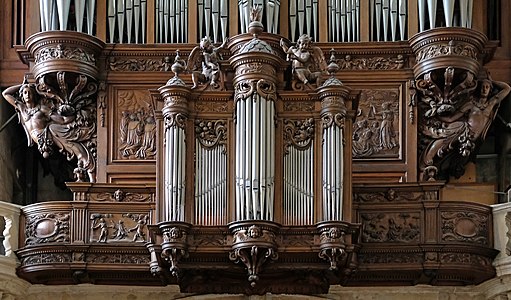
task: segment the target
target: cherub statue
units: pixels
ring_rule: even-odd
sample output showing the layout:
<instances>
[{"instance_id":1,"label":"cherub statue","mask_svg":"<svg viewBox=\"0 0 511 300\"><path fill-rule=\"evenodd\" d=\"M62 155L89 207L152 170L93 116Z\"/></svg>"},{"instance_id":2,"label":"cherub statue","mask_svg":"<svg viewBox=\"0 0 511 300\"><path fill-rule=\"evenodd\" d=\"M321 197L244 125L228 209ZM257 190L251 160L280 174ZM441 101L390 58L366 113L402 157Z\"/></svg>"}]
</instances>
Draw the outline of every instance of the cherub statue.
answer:
<instances>
[{"instance_id":1,"label":"cherub statue","mask_svg":"<svg viewBox=\"0 0 511 300\"><path fill-rule=\"evenodd\" d=\"M215 88L220 88L221 86L219 80L223 83L221 79L220 61L221 57L219 51L225 47L229 39L226 37L221 45L215 48L209 37L204 37L201 41L199 46L196 46L191 52L188 60L187 69L188 72L192 72L193 89L197 88L199 84L208 84Z\"/></svg>"},{"instance_id":2,"label":"cherub statue","mask_svg":"<svg viewBox=\"0 0 511 300\"><path fill-rule=\"evenodd\" d=\"M302 34L299 38L295 46L288 47L281 38L280 44L282 48L287 55L287 60L291 60L293 73L295 77L306 85L310 87L310 83L316 82L319 86L320 84L322 72L326 71L327 64L323 54L320 48L311 45L312 41L310 37L306 34Z\"/></svg>"}]
</instances>

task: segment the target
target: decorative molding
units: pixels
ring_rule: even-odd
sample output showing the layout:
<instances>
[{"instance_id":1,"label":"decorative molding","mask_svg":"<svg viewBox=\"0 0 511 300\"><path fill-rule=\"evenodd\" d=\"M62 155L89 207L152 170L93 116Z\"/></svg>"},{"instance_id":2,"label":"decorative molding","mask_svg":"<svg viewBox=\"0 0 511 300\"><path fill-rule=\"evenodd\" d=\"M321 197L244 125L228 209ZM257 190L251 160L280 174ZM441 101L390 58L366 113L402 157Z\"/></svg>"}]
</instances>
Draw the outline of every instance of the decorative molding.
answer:
<instances>
[{"instance_id":1,"label":"decorative molding","mask_svg":"<svg viewBox=\"0 0 511 300\"><path fill-rule=\"evenodd\" d=\"M403 69L406 65L407 59L401 54L399 54L395 57L366 57L354 58L350 55L346 55L345 58L339 59L335 61L339 66L341 70L396 70Z\"/></svg>"},{"instance_id":2,"label":"decorative molding","mask_svg":"<svg viewBox=\"0 0 511 300\"><path fill-rule=\"evenodd\" d=\"M489 231L488 232L489 220L488 216L474 212L450 211L445 211L440 214L441 217L442 241L458 242L462 242L474 244L489 245L488 237Z\"/></svg>"},{"instance_id":3,"label":"decorative molding","mask_svg":"<svg viewBox=\"0 0 511 300\"><path fill-rule=\"evenodd\" d=\"M227 150L226 146L227 140L227 129L225 120L207 120L195 119L195 132L197 139L201 145L205 148L214 148L218 146L223 146L223 151L225 154Z\"/></svg>"},{"instance_id":4,"label":"decorative molding","mask_svg":"<svg viewBox=\"0 0 511 300\"><path fill-rule=\"evenodd\" d=\"M289 153L289 147L294 147L300 150L305 150L311 147L312 143L315 133L315 125L314 119L310 118L303 120L292 120L286 119L283 121L284 125L284 153L285 155Z\"/></svg>"}]
</instances>

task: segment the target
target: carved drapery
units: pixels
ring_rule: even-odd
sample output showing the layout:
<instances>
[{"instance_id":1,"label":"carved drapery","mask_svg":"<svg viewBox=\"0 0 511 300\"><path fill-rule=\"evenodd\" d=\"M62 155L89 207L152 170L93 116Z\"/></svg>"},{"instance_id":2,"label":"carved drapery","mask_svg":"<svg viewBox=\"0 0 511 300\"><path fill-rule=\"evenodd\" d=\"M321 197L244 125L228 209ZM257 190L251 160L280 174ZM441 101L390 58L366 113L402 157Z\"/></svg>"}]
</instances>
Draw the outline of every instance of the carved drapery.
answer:
<instances>
[{"instance_id":1,"label":"carved drapery","mask_svg":"<svg viewBox=\"0 0 511 300\"><path fill-rule=\"evenodd\" d=\"M496 112L501 102L510 90L509 86L502 82L493 81L486 75L481 75L483 70L481 66L483 49L487 39L483 34L473 30L461 28L450 28L449 30L441 29L436 29L417 34L410 41L417 63L414 67L415 80L414 84L415 92L413 102L419 107L419 114L420 155L419 162L420 179L424 181L429 180L446 179L450 176L460 177L464 172L465 165L474 154L475 149L484 141L489 127L496 116Z\"/></svg>"}]
</instances>

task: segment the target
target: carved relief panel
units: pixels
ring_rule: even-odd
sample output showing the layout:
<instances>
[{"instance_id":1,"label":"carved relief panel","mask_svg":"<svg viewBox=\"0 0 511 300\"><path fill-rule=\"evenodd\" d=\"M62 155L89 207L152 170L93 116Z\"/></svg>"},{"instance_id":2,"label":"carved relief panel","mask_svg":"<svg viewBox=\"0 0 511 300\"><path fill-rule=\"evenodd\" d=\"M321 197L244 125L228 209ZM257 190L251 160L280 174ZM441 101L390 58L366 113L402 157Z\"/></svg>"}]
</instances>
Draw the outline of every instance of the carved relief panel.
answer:
<instances>
[{"instance_id":1,"label":"carved relief panel","mask_svg":"<svg viewBox=\"0 0 511 300\"><path fill-rule=\"evenodd\" d=\"M387 89L377 89L371 90L367 89L363 89L361 95L357 114L357 118L353 126L353 144L352 151L354 159L373 158L399 158L401 148L400 117L400 104L399 99L400 91L397 87Z\"/></svg>"},{"instance_id":2,"label":"carved relief panel","mask_svg":"<svg viewBox=\"0 0 511 300\"><path fill-rule=\"evenodd\" d=\"M121 242L139 242L143 243L147 241L147 225L149 221L149 215L142 213L90 213L90 242L104 243Z\"/></svg>"},{"instance_id":3,"label":"carved relief panel","mask_svg":"<svg viewBox=\"0 0 511 300\"><path fill-rule=\"evenodd\" d=\"M113 128L114 132L114 150L112 154L114 160L154 160L157 151L156 138L156 122L151 104L150 92L146 89L122 90L120 89L115 91L115 109L114 124Z\"/></svg>"}]
</instances>

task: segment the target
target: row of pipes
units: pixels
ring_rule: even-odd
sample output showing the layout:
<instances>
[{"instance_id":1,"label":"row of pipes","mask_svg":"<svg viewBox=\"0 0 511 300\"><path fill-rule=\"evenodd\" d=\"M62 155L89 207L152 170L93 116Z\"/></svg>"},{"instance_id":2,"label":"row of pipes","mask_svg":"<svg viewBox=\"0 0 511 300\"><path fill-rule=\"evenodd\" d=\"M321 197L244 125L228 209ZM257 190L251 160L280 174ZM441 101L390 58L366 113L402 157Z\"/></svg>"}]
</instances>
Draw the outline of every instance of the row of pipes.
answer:
<instances>
[{"instance_id":1,"label":"row of pipes","mask_svg":"<svg viewBox=\"0 0 511 300\"><path fill-rule=\"evenodd\" d=\"M284 169L283 214L283 223L287 225L306 225L314 223L314 196L313 192L314 182L314 160L313 149L312 144L309 148L302 150L290 145L288 149L289 153L284 158Z\"/></svg>"},{"instance_id":2,"label":"row of pipes","mask_svg":"<svg viewBox=\"0 0 511 300\"><path fill-rule=\"evenodd\" d=\"M343 138L343 129L334 123L323 130L322 164L322 188L323 220L342 221L343 186L344 176L344 166L343 155L344 151Z\"/></svg>"},{"instance_id":3,"label":"row of pipes","mask_svg":"<svg viewBox=\"0 0 511 300\"><path fill-rule=\"evenodd\" d=\"M245 99L238 100L236 106L236 164L235 168L236 186L235 192L236 206L236 220L273 220L274 185L275 169L275 111L273 102L257 94Z\"/></svg>"},{"instance_id":4,"label":"row of pipes","mask_svg":"<svg viewBox=\"0 0 511 300\"><path fill-rule=\"evenodd\" d=\"M164 173L164 203L163 214L164 220L180 221L184 221L185 217L185 193L186 155L185 130L177 125L167 127L165 132Z\"/></svg>"},{"instance_id":5,"label":"row of pipes","mask_svg":"<svg viewBox=\"0 0 511 300\"><path fill-rule=\"evenodd\" d=\"M41 31L72 29L94 35L96 0L39 0ZM145 43L147 31L147 0L107 0L108 43ZM395 41L408 39L406 30L408 19L408 0L369 0L371 41ZM155 42L160 43L188 43L189 0L155 0ZM440 23L445 27L458 26L472 28L473 0L417 0L420 31L437 27L437 14L443 11L443 18ZM353 42L360 41L360 8L361 0L326 0L328 15L328 41L333 42ZM198 29L199 37L208 36L216 43L221 41L228 35L229 7L229 0L197 0ZM288 7L290 39L294 42L301 34L307 34L317 41L319 33L319 5L324 5L318 0L289 0ZM278 34L281 6L281 0L237 0L239 9L239 21L241 33L247 33L252 7L257 6L262 10L264 24L267 32ZM70 20L70 7L73 2L75 19ZM438 10L440 4L443 10Z\"/></svg>"},{"instance_id":6,"label":"row of pipes","mask_svg":"<svg viewBox=\"0 0 511 300\"><path fill-rule=\"evenodd\" d=\"M196 138L195 148L195 223L199 225L210 226L221 225L226 224L227 206L227 158L225 146L219 145L212 148L203 147L201 143Z\"/></svg>"}]
</instances>

